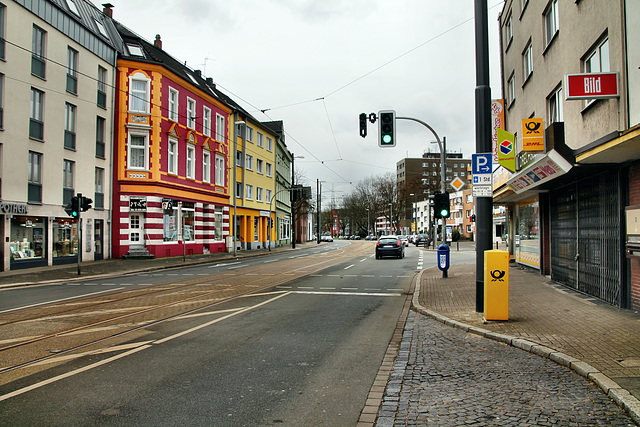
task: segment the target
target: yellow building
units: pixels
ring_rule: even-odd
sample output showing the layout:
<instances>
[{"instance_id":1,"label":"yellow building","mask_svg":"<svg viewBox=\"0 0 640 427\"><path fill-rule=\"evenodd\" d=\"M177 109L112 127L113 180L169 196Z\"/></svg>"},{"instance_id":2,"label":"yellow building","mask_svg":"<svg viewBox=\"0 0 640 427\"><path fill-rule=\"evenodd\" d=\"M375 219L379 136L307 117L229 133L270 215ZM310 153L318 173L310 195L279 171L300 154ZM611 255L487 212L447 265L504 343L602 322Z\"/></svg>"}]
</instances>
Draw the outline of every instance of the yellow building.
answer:
<instances>
[{"instance_id":1,"label":"yellow building","mask_svg":"<svg viewBox=\"0 0 640 427\"><path fill-rule=\"evenodd\" d=\"M235 174L235 185L233 189L231 212L232 231L235 236L236 249L263 249L270 246L266 243L271 241L271 247L276 239L276 233L273 225L269 233L268 223L274 224L275 216L275 206L271 203L275 189L275 145L277 136L266 126L244 112L234 113L236 147Z\"/></svg>"}]
</instances>

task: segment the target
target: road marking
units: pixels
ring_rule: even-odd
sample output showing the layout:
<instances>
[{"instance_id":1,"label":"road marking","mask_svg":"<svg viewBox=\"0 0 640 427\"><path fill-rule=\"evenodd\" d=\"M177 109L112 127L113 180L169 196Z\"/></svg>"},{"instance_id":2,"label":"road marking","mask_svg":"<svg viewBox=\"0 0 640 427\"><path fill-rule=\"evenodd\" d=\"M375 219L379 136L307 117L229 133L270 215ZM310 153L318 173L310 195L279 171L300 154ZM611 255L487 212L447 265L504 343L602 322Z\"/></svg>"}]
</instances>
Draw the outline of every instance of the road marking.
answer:
<instances>
[{"instance_id":1,"label":"road marking","mask_svg":"<svg viewBox=\"0 0 640 427\"><path fill-rule=\"evenodd\" d=\"M117 291L125 288L117 288L114 289L99 291L87 294L69 297L51 301L47 301L39 303L14 308L5 310L0 312L0 314L19 310L24 309L35 307L47 304L51 304L69 300L76 299L108 292Z\"/></svg>"},{"instance_id":2,"label":"road marking","mask_svg":"<svg viewBox=\"0 0 640 427\"><path fill-rule=\"evenodd\" d=\"M363 262L367 260L366 257L365 259L363 259L359 262Z\"/></svg>"},{"instance_id":3,"label":"road marking","mask_svg":"<svg viewBox=\"0 0 640 427\"><path fill-rule=\"evenodd\" d=\"M373 275L362 275L362 277L369 278L374 278L377 276Z\"/></svg>"},{"instance_id":4,"label":"road marking","mask_svg":"<svg viewBox=\"0 0 640 427\"><path fill-rule=\"evenodd\" d=\"M329 295L352 296L367 296L388 297L398 297L403 295L399 293L380 293L358 292L332 292L310 291L291 291L291 293L300 294L305 294L312 295L310 294Z\"/></svg>"},{"instance_id":5,"label":"road marking","mask_svg":"<svg viewBox=\"0 0 640 427\"><path fill-rule=\"evenodd\" d=\"M334 290L337 288L333 287L321 287L318 289L323 290Z\"/></svg>"},{"instance_id":6,"label":"road marking","mask_svg":"<svg viewBox=\"0 0 640 427\"><path fill-rule=\"evenodd\" d=\"M345 287L340 289L345 290L349 290L351 291L358 290L358 288L349 288Z\"/></svg>"},{"instance_id":7,"label":"road marking","mask_svg":"<svg viewBox=\"0 0 640 427\"><path fill-rule=\"evenodd\" d=\"M240 261L236 262L226 263L221 263L206 267L209 268L214 268L227 266L231 265L240 264Z\"/></svg>"},{"instance_id":8,"label":"road marking","mask_svg":"<svg viewBox=\"0 0 640 427\"><path fill-rule=\"evenodd\" d=\"M344 268L345 270L348 269L349 269L355 266L354 265L353 263L352 265L350 265Z\"/></svg>"}]
</instances>

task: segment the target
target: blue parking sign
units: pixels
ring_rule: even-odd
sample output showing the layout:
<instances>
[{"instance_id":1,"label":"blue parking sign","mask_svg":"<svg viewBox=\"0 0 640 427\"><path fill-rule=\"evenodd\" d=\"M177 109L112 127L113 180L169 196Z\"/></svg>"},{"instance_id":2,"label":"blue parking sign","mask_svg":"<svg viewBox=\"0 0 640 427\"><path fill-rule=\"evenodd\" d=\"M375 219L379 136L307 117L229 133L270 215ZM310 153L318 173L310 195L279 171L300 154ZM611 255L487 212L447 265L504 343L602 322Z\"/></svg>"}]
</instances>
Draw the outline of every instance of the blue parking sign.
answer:
<instances>
[{"instance_id":1,"label":"blue parking sign","mask_svg":"<svg viewBox=\"0 0 640 427\"><path fill-rule=\"evenodd\" d=\"M481 174L488 174L492 173L492 153L481 153L477 154L472 154L472 174L476 175Z\"/></svg>"}]
</instances>

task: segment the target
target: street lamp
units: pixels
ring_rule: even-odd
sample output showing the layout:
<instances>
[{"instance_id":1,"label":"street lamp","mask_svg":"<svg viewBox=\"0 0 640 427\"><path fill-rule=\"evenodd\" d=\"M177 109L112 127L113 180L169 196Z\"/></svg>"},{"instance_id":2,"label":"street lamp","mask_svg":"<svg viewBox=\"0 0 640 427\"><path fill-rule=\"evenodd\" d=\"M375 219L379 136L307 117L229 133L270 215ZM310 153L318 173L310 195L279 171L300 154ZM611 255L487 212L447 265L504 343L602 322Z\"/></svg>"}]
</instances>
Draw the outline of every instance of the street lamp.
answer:
<instances>
[{"instance_id":1,"label":"street lamp","mask_svg":"<svg viewBox=\"0 0 640 427\"><path fill-rule=\"evenodd\" d=\"M367 236L369 236L371 235L370 230L370 209L368 208L366 208L367 214L367 218L368 222L367 223Z\"/></svg>"},{"instance_id":2,"label":"street lamp","mask_svg":"<svg viewBox=\"0 0 640 427\"><path fill-rule=\"evenodd\" d=\"M393 223L392 217L393 219L392 212L392 203L389 203L390 209L390 219L389 230L388 234L391 234Z\"/></svg>"}]
</instances>

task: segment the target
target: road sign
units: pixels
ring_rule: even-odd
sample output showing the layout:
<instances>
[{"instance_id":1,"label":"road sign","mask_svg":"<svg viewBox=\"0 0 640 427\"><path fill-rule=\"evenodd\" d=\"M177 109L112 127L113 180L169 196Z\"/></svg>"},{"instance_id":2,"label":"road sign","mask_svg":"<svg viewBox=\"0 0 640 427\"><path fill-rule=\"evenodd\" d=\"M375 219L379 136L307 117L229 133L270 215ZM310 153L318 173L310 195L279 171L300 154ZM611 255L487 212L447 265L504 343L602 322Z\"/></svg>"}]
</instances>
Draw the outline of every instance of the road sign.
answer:
<instances>
[{"instance_id":1,"label":"road sign","mask_svg":"<svg viewBox=\"0 0 640 427\"><path fill-rule=\"evenodd\" d=\"M493 197L493 190L491 185L473 185L472 190L472 196L475 197Z\"/></svg>"},{"instance_id":2,"label":"road sign","mask_svg":"<svg viewBox=\"0 0 640 427\"><path fill-rule=\"evenodd\" d=\"M488 174L492 173L492 153L480 153L476 154L472 154L472 175L483 174Z\"/></svg>"},{"instance_id":3,"label":"road sign","mask_svg":"<svg viewBox=\"0 0 640 427\"><path fill-rule=\"evenodd\" d=\"M487 185L491 186L493 182L492 181L492 174L482 174L478 175L473 175L473 185Z\"/></svg>"},{"instance_id":4,"label":"road sign","mask_svg":"<svg viewBox=\"0 0 640 427\"><path fill-rule=\"evenodd\" d=\"M465 185L464 181L457 177L455 177L453 181L449 184L457 191L460 191L464 186Z\"/></svg>"},{"instance_id":5,"label":"road sign","mask_svg":"<svg viewBox=\"0 0 640 427\"><path fill-rule=\"evenodd\" d=\"M618 73L614 72L611 73L600 73L570 74L566 75L566 100L581 99L613 98L619 96Z\"/></svg>"}]
</instances>

